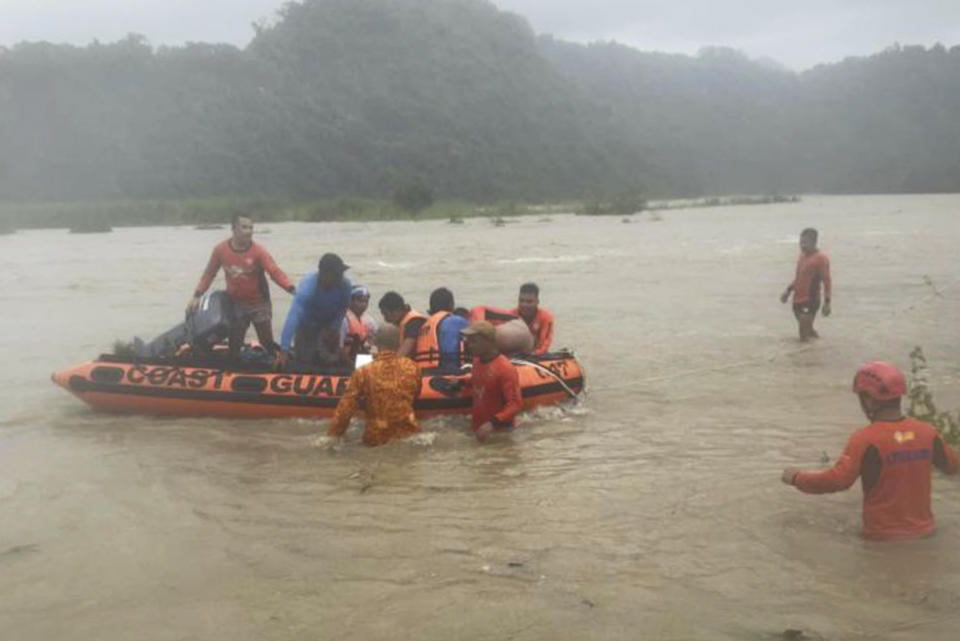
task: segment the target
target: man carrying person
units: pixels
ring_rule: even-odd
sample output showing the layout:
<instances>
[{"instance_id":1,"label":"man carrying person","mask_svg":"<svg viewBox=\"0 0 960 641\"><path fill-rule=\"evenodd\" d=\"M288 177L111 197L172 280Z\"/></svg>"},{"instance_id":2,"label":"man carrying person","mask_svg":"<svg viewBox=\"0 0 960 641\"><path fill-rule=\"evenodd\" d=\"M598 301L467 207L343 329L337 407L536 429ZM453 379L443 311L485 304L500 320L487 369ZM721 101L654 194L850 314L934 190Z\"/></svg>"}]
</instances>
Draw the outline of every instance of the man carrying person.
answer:
<instances>
[{"instance_id":1,"label":"man carrying person","mask_svg":"<svg viewBox=\"0 0 960 641\"><path fill-rule=\"evenodd\" d=\"M414 310L408 305L400 294L394 291L389 291L381 297L378 305L385 322L395 325L400 329L400 345L398 351L399 356L410 358L417 362L417 344L420 337L420 331L427 319L423 314Z\"/></svg>"},{"instance_id":2,"label":"man carrying person","mask_svg":"<svg viewBox=\"0 0 960 641\"><path fill-rule=\"evenodd\" d=\"M820 295L821 283L823 288L823 315L828 318L831 313L831 291L832 287L829 261L826 255L818 250L817 245L818 233L816 229L808 228L802 231L800 237L801 254L798 260L795 278L782 294L780 299L782 303L786 303L792 291L793 297L793 311L798 322L800 342L805 342L812 338L820 338L813 326L814 320L820 307Z\"/></svg>"},{"instance_id":3,"label":"man carrying person","mask_svg":"<svg viewBox=\"0 0 960 641\"><path fill-rule=\"evenodd\" d=\"M495 326L486 321L474 321L461 333L466 337L468 350L474 357L471 373L464 381L464 385L471 390L473 400L471 426L478 440L484 441L496 430L508 430L514 428L514 420L523 408L518 372L511 362L498 351Z\"/></svg>"},{"instance_id":4,"label":"man carrying person","mask_svg":"<svg viewBox=\"0 0 960 641\"><path fill-rule=\"evenodd\" d=\"M359 285L352 288L349 304L344 319L345 338L343 348L345 352L345 359L348 363L353 362L358 354L366 354L370 353L372 339L377 329L377 322L367 312L371 292L365 286Z\"/></svg>"},{"instance_id":5,"label":"man carrying person","mask_svg":"<svg viewBox=\"0 0 960 641\"><path fill-rule=\"evenodd\" d=\"M862 536L869 539L890 540L912 539L932 535L935 527L931 506L931 467L935 466L947 474L956 474L960 468L956 453L945 443L932 425L902 415L901 399L908 391L903 373L891 364L877 361L859 367L853 382L853 392L858 394L861 407L871 424L855 432L848 441L841 457L832 469L821 471L802 471L795 468L785 468L781 481L807 493L825 493L845 490L861 477L863 491Z\"/></svg>"},{"instance_id":6,"label":"man carrying person","mask_svg":"<svg viewBox=\"0 0 960 641\"><path fill-rule=\"evenodd\" d=\"M397 350L400 344L400 329L393 325L385 325L376 332L373 340L377 351L373 362L354 371L344 394L338 404L327 434L335 439L341 437L347 429L351 418L358 408L363 408L365 419L363 442L369 446L378 446L394 439L407 437L420 431L420 427L415 416L413 404L420 392L421 384L420 370L412 360L398 355Z\"/></svg>"},{"instance_id":7,"label":"man carrying person","mask_svg":"<svg viewBox=\"0 0 960 641\"><path fill-rule=\"evenodd\" d=\"M268 284L265 277L265 271L276 284L291 294L295 293L294 283L277 265L267 250L252 240L254 222L249 214L237 213L232 217L232 237L216 245L187 308L188 315L195 312L204 293L208 290L219 270L223 268L227 294L233 305L235 319L229 333L229 357L234 360L242 347L247 330L252 322L255 328L260 344L267 350L274 351L276 347L272 330L272 308Z\"/></svg>"},{"instance_id":8,"label":"man carrying person","mask_svg":"<svg viewBox=\"0 0 960 641\"><path fill-rule=\"evenodd\" d=\"M535 283L529 282L522 285L519 292L518 307L511 311L526 323L534 338L534 344L533 353L539 355L548 353L553 339L554 317L550 312L539 306L539 288Z\"/></svg>"},{"instance_id":9,"label":"man carrying person","mask_svg":"<svg viewBox=\"0 0 960 641\"><path fill-rule=\"evenodd\" d=\"M288 313L281 338L281 344L284 354L289 353L292 344L295 362L301 366L311 366L319 360L322 364L341 363L342 324L349 304L352 288L350 281L343 274L349 268L337 254L327 253L320 258L317 271L307 275L298 284L293 303Z\"/></svg>"}]
</instances>

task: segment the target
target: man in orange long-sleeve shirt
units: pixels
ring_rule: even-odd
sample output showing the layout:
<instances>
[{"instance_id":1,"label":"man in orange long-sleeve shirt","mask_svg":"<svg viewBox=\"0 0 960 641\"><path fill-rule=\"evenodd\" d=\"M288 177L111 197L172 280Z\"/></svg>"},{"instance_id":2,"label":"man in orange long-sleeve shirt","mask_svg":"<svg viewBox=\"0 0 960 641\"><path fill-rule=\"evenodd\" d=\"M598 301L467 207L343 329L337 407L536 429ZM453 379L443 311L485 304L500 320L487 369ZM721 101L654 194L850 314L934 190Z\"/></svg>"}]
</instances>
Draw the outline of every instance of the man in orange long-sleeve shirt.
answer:
<instances>
[{"instance_id":1,"label":"man in orange long-sleeve shirt","mask_svg":"<svg viewBox=\"0 0 960 641\"><path fill-rule=\"evenodd\" d=\"M473 399L471 427L478 439L483 441L495 430L507 430L514 427L514 418L523 408L518 372L512 363L498 351L495 326L486 321L473 321L469 327L461 332L466 338L468 351L474 356L471 373L463 383L471 390Z\"/></svg>"},{"instance_id":2,"label":"man in orange long-sleeve shirt","mask_svg":"<svg viewBox=\"0 0 960 641\"><path fill-rule=\"evenodd\" d=\"M534 283L530 282L522 285L519 292L518 305L512 312L526 323L534 338L534 344L533 353L539 355L548 353L553 339L554 317L550 312L539 306L539 287Z\"/></svg>"},{"instance_id":3,"label":"man in orange long-sleeve shirt","mask_svg":"<svg viewBox=\"0 0 960 641\"><path fill-rule=\"evenodd\" d=\"M373 341L377 351L373 362L354 371L344 395L339 402L328 431L329 437L338 438L344 434L354 413L362 406L365 416L365 430L362 439L367 446L378 446L397 438L404 438L420 431L420 427L415 417L413 403L419 394L421 386L420 370L411 359L399 356L397 352L400 344L400 330L395 326L387 324L378 329Z\"/></svg>"},{"instance_id":4,"label":"man in orange long-sleeve shirt","mask_svg":"<svg viewBox=\"0 0 960 641\"><path fill-rule=\"evenodd\" d=\"M861 407L871 424L851 435L840 459L832 469L821 471L802 471L792 467L784 470L781 480L807 493L824 493L841 491L850 487L858 477L862 479L863 497L862 535L867 539L899 540L923 537L933 534L935 527L931 506L931 467L935 466L947 474L956 474L960 468L960 461L955 453L943 440L932 425L902 416L900 403L907 390L904 376L894 365L879 361L865 364L856 372L852 390L859 395Z\"/></svg>"},{"instance_id":5,"label":"man in orange long-sleeve shirt","mask_svg":"<svg viewBox=\"0 0 960 641\"><path fill-rule=\"evenodd\" d=\"M282 288L293 295L296 286L277 265L267 250L253 240L253 220L248 214L234 214L232 221L232 237L216 245L187 308L188 314L196 310L200 298L209 288L222 266L224 272L227 293L233 304L235 317L229 338L229 351L231 358L236 357L242 345L249 325L254 324L261 346L272 351L275 347L272 329L272 307L265 272Z\"/></svg>"},{"instance_id":6,"label":"man in orange long-sleeve shirt","mask_svg":"<svg viewBox=\"0 0 960 641\"><path fill-rule=\"evenodd\" d=\"M832 286L829 260L826 255L817 248L818 233L816 229L808 228L801 231L800 242L801 254L798 261L794 280L781 295L781 302L786 303L792 292L793 296L793 311L798 323L799 337L802 342L819 336L812 326L821 305L821 284L823 289L823 316L828 317L831 313L831 302Z\"/></svg>"}]
</instances>

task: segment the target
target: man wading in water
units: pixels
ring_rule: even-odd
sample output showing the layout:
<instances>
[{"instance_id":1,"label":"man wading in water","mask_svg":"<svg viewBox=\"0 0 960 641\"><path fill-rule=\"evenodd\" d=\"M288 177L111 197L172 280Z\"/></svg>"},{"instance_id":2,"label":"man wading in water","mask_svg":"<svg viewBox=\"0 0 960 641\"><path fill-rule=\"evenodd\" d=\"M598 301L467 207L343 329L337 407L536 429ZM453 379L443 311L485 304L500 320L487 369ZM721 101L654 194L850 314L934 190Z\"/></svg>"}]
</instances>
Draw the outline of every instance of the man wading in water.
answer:
<instances>
[{"instance_id":1,"label":"man wading in water","mask_svg":"<svg viewBox=\"0 0 960 641\"><path fill-rule=\"evenodd\" d=\"M782 303L786 303L792 291L793 297L793 311L798 322L800 342L805 342L812 338L820 338L813 326L814 320L820 307L820 288L823 284L823 316L828 317L831 313L831 282L829 261L826 255L818 250L817 245L818 233L816 229L808 228L802 231L800 238L801 255L798 260L795 278L783 293L780 299Z\"/></svg>"},{"instance_id":2,"label":"man wading in water","mask_svg":"<svg viewBox=\"0 0 960 641\"><path fill-rule=\"evenodd\" d=\"M463 383L471 390L473 399L471 427L479 441L485 441L495 430L508 430L514 428L514 418L523 409L518 372L510 360L500 353L497 347L495 326L486 321L473 321L469 327L461 332L466 339L468 350L474 357L471 373Z\"/></svg>"},{"instance_id":3,"label":"man wading in water","mask_svg":"<svg viewBox=\"0 0 960 641\"><path fill-rule=\"evenodd\" d=\"M364 444L371 446L382 445L394 439L407 437L420 431L420 427L415 417L413 403L419 394L421 386L420 370L411 359L397 355L400 342L400 329L388 324L380 328L375 335L374 342L377 351L374 362L353 371L346 392L339 401L328 431L329 438L337 439L347 431L351 417L359 408L363 407L365 419Z\"/></svg>"},{"instance_id":4,"label":"man wading in water","mask_svg":"<svg viewBox=\"0 0 960 641\"><path fill-rule=\"evenodd\" d=\"M250 324L254 325L260 344L268 350L275 350L272 328L272 307L265 272L282 288L291 294L295 293L295 285L277 265L267 250L252 240L253 222L249 215L235 214L232 220L232 237L215 246L207 266L187 307L188 316L197 310L200 299L210 286L222 266L224 272L227 294L233 304L236 319L229 336L229 354L232 359L238 355Z\"/></svg>"},{"instance_id":5,"label":"man wading in water","mask_svg":"<svg viewBox=\"0 0 960 641\"><path fill-rule=\"evenodd\" d=\"M895 366L884 362L872 362L864 365L856 372L852 390L858 394L861 408L872 424L855 432L849 439L841 457L832 469L821 471L802 471L795 468L785 468L781 481L807 493L829 493L848 489L860 476L863 492L862 536L869 539L898 540L918 538L933 534L935 525L931 507L931 465L948 474L956 474L960 468L956 453L944 442L933 426L915 419L904 417L901 410L901 397L907 393L905 378Z\"/></svg>"}]
</instances>

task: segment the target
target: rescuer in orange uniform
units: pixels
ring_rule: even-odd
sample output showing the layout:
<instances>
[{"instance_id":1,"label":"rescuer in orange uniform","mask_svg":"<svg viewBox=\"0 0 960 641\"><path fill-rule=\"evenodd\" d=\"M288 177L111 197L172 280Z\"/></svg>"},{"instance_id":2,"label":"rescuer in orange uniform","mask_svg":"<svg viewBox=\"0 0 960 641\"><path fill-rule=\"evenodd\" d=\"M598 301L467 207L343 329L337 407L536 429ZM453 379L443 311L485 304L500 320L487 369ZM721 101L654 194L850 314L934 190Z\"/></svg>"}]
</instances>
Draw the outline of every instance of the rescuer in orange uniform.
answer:
<instances>
[{"instance_id":1,"label":"rescuer in orange uniform","mask_svg":"<svg viewBox=\"0 0 960 641\"><path fill-rule=\"evenodd\" d=\"M877 361L865 364L856 373L852 389L859 397L861 407L871 424L855 432L849 439L841 457L832 469L821 471L803 471L790 467L783 471L782 481L807 493L825 493L841 491L850 487L858 477L862 479L863 496L862 535L867 539L898 540L918 538L933 534L935 527L931 506L931 469L934 465L946 474L956 474L960 466L956 453L945 443L932 425L902 415L900 398L907 393L906 381L902 373L892 364Z\"/></svg>"},{"instance_id":2,"label":"rescuer in orange uniform","mask_svg":"<svg viewBox=\"0 0 960 641\"><path fill-rule=\"evenodd\" d=\"M554 324L554 317L550 312L539 306L539 287L534 283L530 282L522 285L519 292L517 308L511 311L527 324L534 338L534 346L533 353L539 355L547 353L552 343Z\"/></svg>"},{"instance_id":3,"label":"rescuer in orange uniform","mask_svg":"<svg viewBox=\"0 0 960 641\"><path fill-rule=\"evenodd\" d=\"M484 321L473 321L469 327L461 332L467 340L468 349L474 357L471 373L462 383L471 391L473 401L471 423L471 428L479 441L485 440L496 430L508 430L513 428L516 415L522 411L523 405L518 373L514 365L498 351L496 339L496 329L491 323Z\"/></svg>"},{"instance_id":4,"label":"rescuer in orange uniform","mask_svg":"<svg viewBox=\"0 0 960 641\"><path fill-rule=\"evenodd\" d=\"M261 345L268 350L275 350L272 326L272 308L268 284L265 277L265 272L282 288L292 294L296 291L294 283L277 265L268 251L252 239L254 227L252 216L238 213L232 217L232 236L214 247L207 265L187 307L187 315L196 311L201 297L211 285L219 270L223 268L227 294L233 304L235 319L229 335L229 356L234 359L239 352L250 324L254 325Z\"/></svg>"},{"instance_id":5,"label":"rescuer in orange uniform","mask_svg":"<svg viewBox=\"0 0 960 641\"><path fill-rule=\"evenodd\" d=\"M362 441L369 446L381 445L393 439L407 437L420 431L420 426L415 417L413 404L420 392L421 380L419 368L409 359L396 354L400 343L400 330L392 325L385 325L378 330L374 338L377 353L373 362L354 371L350 379L347 390L339 402L328 431L329 437L338 438L344 434L354 413L362 406L366 422Z\"/></svg>"},{"instance_id":6,"label":"rescuer in orange uniform","mask_svg":"<svg viewBox=\"0 0 960 641\"><path fill-rule=\"evenodd\" d=\"M818 231L809 227L801 232L800 241L801 254L798 261L794 280L785 290L781 296L781 302L786 303L792 292L793 296L793 311L798 323L799 337L802 342L819 336L812 326L821 305L821 284L823 289L823 316L828 317L831 313L831 303L832 285L829 258L817 248Z\"/></svg>"}]
</instances>

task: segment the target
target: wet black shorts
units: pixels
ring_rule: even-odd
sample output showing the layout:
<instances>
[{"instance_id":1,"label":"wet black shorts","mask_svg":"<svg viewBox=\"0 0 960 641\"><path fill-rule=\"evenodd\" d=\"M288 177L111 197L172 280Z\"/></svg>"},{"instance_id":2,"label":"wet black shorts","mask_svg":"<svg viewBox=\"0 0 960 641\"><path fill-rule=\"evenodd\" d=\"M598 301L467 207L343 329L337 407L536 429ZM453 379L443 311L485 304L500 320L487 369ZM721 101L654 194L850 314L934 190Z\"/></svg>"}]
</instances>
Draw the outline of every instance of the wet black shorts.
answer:
<instances>
[{"instance_id":1,"label":"wet black shorts","mask_svg":"<svg viewBox=\"0 0 960 641\"><path fill-rule=\"evenodd\" d=\"M820 300L815 300L799 304L794 304L793 307L795 314L815 315L820 309Z\"/></svg>"}]
</instances>

